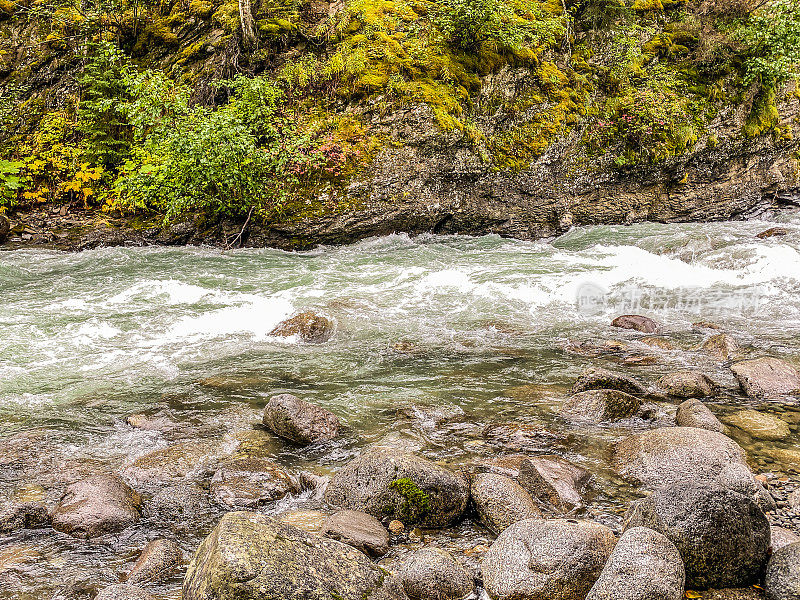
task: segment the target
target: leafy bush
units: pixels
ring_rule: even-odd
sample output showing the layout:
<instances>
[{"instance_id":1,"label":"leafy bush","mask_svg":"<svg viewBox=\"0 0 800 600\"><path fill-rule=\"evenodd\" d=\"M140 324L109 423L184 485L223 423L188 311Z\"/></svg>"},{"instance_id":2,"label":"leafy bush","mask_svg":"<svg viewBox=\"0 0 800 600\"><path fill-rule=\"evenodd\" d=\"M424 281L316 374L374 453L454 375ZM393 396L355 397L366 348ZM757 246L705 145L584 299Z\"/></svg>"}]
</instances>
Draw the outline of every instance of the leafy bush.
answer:
<instances>
[{"instance_id":1,"label":"leafy bush","mask_svg":"<svg viewBox=\"0 0 800 600\"><path fill-rule=\"evenodd\" d=\"M22 179L20 173L24 163L17 161L0 160L0 214L7 208L13 207L16 203L19 191L22 187Z\"/></svg>"},{"instance_id":2,"label":"leafy bush","mask_svg":"<svg viewBox=\"0 0 800 600\"><path fill-rule=\"evenodd\" d=\"M770 85L797 76L800 64L800 3L795 0L772 0L751 14L747 24L735 33L735 38L745 45L744 61L745 83L760 81L765 84Z\"/></svg>"}]
</instances>

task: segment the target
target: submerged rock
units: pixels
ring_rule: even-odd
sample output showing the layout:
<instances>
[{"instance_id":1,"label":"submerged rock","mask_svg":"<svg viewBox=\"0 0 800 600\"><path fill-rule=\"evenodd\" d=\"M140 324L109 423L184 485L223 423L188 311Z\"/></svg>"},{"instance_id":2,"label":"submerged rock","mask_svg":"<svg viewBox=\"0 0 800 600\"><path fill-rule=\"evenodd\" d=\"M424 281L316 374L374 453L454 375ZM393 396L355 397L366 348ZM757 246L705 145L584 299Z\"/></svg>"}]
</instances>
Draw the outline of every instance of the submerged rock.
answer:
<instances>
[{"instance_id":1,"label":"submerged rock","mask_svg":"<svg viewBox=\"0 0 800 600\"><path fill-rule=\"evenodd\" d=\"M490 473L479 473L472 478L470 493L472 501L482 521L493 533L498 534L514 523L522 520L542 517L541 512L529 493L512 478L502 475Z\"/></svg>"},{"instance_id":2,"label":"submerged rock","mask_svg":"<svg viewBox=\"0 0 800 600\"><path fill-rule=\"evenodd\" d=\"M70 485L66 488L62 497L52 514L52 524L54 529L78 538L92 538L108 533L119 532L139 521L142 502L140 495L128 486L122 479L115 475L97 475Z\"/></svg>"},{"instance_id":3,"label":"submerged rock","mask_svg":"<svg viewBox=\"0 0 800 600\"><path fill-rule=\"evenodd\" d=\"M711 411L707 406L697 399L691 399L684 402L678 406L675 421L677 426L682 427L694 427L716 432L721 433L724 431L724 426Z\"/></svg>"},{"instance_id":4,"label":"submerged rock","mask_svg":"<svg viewBox=\"0 0 800 600\"><path fill-rule=\"evenodd\" d=\"M165 483L189 477L194 474L198 475L203 472L210 457L217 448L209 442L185 442L154 451L139 457L121 472L135 483Z\"/></svg>"},{"instance_id":5,"label":"submerged rock","mask_svg":"<svg viewBox=\"0 0 800 600\"><path fill-rule=\"evenodd\" d=\"M404 595L398 580L373 563L361 552L345 544L308 533L259 513L245 512L232 512L226 514L199 547L188 567L182 590L182 600L257 600L285 598L302 598L306 600L404 600Z\"/></svg>"},{"instance_id":6,"label":"submerged rock","mask_svg":"<svg viewBox=\"0 0 800 600\"><path fill-rule=\"evenodd\" d=\"M599 578L587 595L586 600L680 600L684 597L685 571L680 553L673 543L662 534L644 527L634 527L626 530L617 543Z\"/></svg>"},{"instance_id":7,"label":"submerged rock","mask_svg":"<svg viewBox=\"0 0 800 600\"><path fill-rule=\"evenodd\" d=\"M756 237L760 239L764 239L777 236L783 236L788 234L789 230L785 228L781 227L771 227L757 234Z\"/></svg>"},{"instance_id":8,"label":"submerged rock","mask_svg":"<svg viewBox=\"0 0 800 600\"><path fill-rule=\"evenodd\" d=\"M604 389L593 389L575 394L563 403L560 410L560 414L569 419L594 423L624 419L634 416L641 407L642 403L641 399L621 391Z\"/></svg>"},{"instance_id":9,"label":"submerged rock","mask_svg":"<svg viewBox=\"0 0 800 600\"><path fill-rule=\"evenodd\" d=\"M117 584L104 588L95 598L95 600L156 600L155 597L138 587L127 584Z\"/></svg>"},{"instance_id":10,"label":"submerged rock","mask_svg":"<svg viewBox=\"0 0 800 600\"><path fill-rule=\"evenodd\" d=\"M211 504L206 490L195 484L178 483L165 487L154 494L147 506L147 514L156 514L167 520L177 524L181 523L194 522L212 512Z\"/></svg>"},{"instance_id":11,"label":"submerged rock","mask_svg":"<svg viewBox=\"0 0 800 600\"><path fill-rule=\"evenodd\" d=\"M677 547L684 561L687 587L694 589L741 587L757 582L766 564L770 543L770 525L765 515L752 499L715 482L688 480L659 488L649 496L633 503L625 518L626 530L635 527L647 527L664 535Z\"/></svg>"},{"instance_id":12,"label":"submerged rock","mask_svg":"<svg viewBox=\"0 0 800 600\"><path fill-rule=\"evenodd\" d=\"M627 375L596 367L589 367L583 371L572 387L572 393L575 394L589 390L616 390L633 395L642 395L647 393L647 386L634 378Z\"/></svg>"},{"instance_id":13,"label":"submerged rock","mask_svg":"<svg viewBox=\"0 0 800 600\"><path fill-rule=\"evenodd\" d=\"M719 360L728 360L736 354L740 349L739 345L733 337L727 334L721 333L710 337L701 345L701 350L713 357Z\"/></svg>"},{"instance_id":14,"label":"submerged rock","mask_svg":"<svg viewBox=\"0 0 800 600\"><path fill-rule=\"evenodd\" d=\"M771 440L778 440L783 439L792 434L788 424L784 421L772 415L754 410L749 409L740 411L724 417L727 424L734 426L756 439Z\"/></svg>"},{"instance_id":15,"label":"submerged rock","mask_svg":"<svg viewBox=\"0 0 800 600\"><path fill-rule=\"evenodd\" d=\"M770 559L767 567L764 588L768 600L797 600L800 596L800 541L777 550Z\"/></svg>"},{"instance_id":16,"label":"submerged rock","mask_svg":"<svg viewBox=\"0 0 800 600\"><path fill-rule=\"evenodd\" d=\"M268 335L280 337L290 337L296 335L304 342L315 343L320 343L328 341L332 336L334 332L334 323L329 319L310 311L306 311L279 323Z\"/></svg>"},{"instance_id":17,"label":"submerged rock","mask_svg":"<svg viewBox=\"0 0 800 600\"><path fill-rule=\"evenodd\" d=\"M444 527L456 521L464 511L469 497L469 489L466 477L414 454L388 449L371 449L342 467L333 477L325 492L325 500L333 506L366 512L378 518L395 518L406 524L418 524L431 527Z\"/></svg>"},{"instance_id":18,"label":"submerged rock","mask_svg":"<svg viewBox=\"0 0 800 600\"><path fill-rule=\"evenodd\" d=\"M679 371L665 375L658 381L658 385L669 395L681 398L702 398L716 395L718 387L710 378L701 372L697 371Z\"/></svg>"},{"instance_id":19,"label":"submerged rock","mask_svg":"<svg viewBox=\"0 0 800 600\"><path fill-rule=\"evenodd\" d=\"M800 374L794 366L780 359L767 357L753 360L747 360L733 364L730 368L745 393L752 398L773 398L782 397L787 395L800 394Z\"/></svg>"},{"instance_id":20,"label":"submerged rock","mask_svg":"<svg viewBox=\"0 0 800 600\"><path fill-rule=\"evenodd\" d=\"M0 513L0 533L13 531L19 529L34 529L49 526L51 522L51 518L48 510L43 502L34 501L32 502L12 502L3 509Z\"/></svg>"},{"instance_id":21,"label":"submerged rock","mask_svg":"<svg viewBox=\"0 0 800 600\"><path fill-rule=\"evenodd\" d=\"M175 572L183 561L183 554L181 549L174 541L161 538L148 543L132 568L126 580L130 584L139 584L163 581Z\"/></svg>"},{"instance_id":22,"label":"submerged rock","mask_svg":"<svg viewBox=\"0 0 800 600\"><path fill-rule=\"evenodd\" d=\"M632 329L644 333L656 333L659 328L658 324L653 320L647 317L639 315L622 315L614 319L611 324L612 326L627 329Z\"/></svg>"},{"instance_id":23,"label":"submerged rock","mask_svg":"<svg viewBox=\"0 0 800 600\"><path fill-rule=\"evenodd\" d=\"M335 513L327 518L322 527L322 534L330 538L347 544L354 547L371 556L382 556L389 551L389 533L376 518L364 512L348 510L343 510Z\"/></svg>"},{"instance_id":24,"label":"submerged rock","mask_svg":"<svg viewBox=\"0 0 800 600\"><path fill-rule=\"evenodd\" d=\"M264 410L263 417L263 423L269 430L282 437L303 445L332 439L337 436L339 427L339 420L333 413L290 394L282 394L272 397Z\"/></svg>"},{"instance_id":25,"label":"submerged rock","mask_svg":"<svg viewBox=\"0 0 800 600\"><path fill-rule=\"evenodd\" d=\"M530 519L513 524L503 532L485 554L482 563L482 569L485 589L492 600L583 600L598 578L611 553L616 541L612 531L604 526L588 521Z\"/></svg>"},{"instance_id":26,"label":"submerged rock","mask_svg":"<svg viewBox=\"0 0 800 600\"><path fill-rule=\"evenodd\" d=\"M458 563L450 553L444 550L435 548L426 548L417 551L405 557L399 569L399 577L405 592L410 600L463 600L475 592L475 584L471 575L463 566Z\"/></svg>"},{"instance_id":27,"label":"submerged rock","mask_svg":"<svg viewBox=\"0 0 800 600\"><path fill-rule=\"evenodd\" d=\"M299 488L294 478L273 461L265 458L251 457L235 457L224 462L214 474L210 483L210 492L215 501L229 509L258 508L270 502L281 499L288 494L298 492Z\"/></svg>"},{"instance_id":28,"label":"submerged rock","mask_svg":"<svg viewBox=\"0 0 800 600\"><path fill-rule=\"evenodd\" d=\"M496 423L485 425L481 435L492 445L507 451L518 452L537 452L560 449L564 449L567 436L538 426L525 423L515 423Z\"/></svg>"}]
</instances>

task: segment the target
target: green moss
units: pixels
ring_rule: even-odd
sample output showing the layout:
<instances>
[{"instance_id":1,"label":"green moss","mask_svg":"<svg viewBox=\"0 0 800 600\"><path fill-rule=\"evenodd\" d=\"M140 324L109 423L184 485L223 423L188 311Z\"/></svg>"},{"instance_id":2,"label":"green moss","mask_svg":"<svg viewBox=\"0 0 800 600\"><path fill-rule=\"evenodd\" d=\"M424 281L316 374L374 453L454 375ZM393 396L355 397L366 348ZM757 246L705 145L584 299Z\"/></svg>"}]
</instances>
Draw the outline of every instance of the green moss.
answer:
<instances>
[{"instance_id":1,"label":"green moss","mask_svg":"<svg viewBox=\"0 0 800 600\"><path fill-rule=\"evenodd\" d=\"M403 498L401 505L396 509L398 518L407 523L414 523L419 522L430 509L430 500L428 494L421 490L414 481L409 478L401 478L394 481L388 486Z\"/></svg>"},{"instance_id":2,"label":"green moss","mask_svg":"<svg viewBox=\"0 0 800 600\"><path fill-rule=\"evenodd\" d=\"M775 105L775 90L773 86L762 87L754 98L751 110L746 119L743 129L743 133L746 137L750 138L759 136L775 128L778 123L779 116L777 108Z\"/></svg>"}]
</instances>

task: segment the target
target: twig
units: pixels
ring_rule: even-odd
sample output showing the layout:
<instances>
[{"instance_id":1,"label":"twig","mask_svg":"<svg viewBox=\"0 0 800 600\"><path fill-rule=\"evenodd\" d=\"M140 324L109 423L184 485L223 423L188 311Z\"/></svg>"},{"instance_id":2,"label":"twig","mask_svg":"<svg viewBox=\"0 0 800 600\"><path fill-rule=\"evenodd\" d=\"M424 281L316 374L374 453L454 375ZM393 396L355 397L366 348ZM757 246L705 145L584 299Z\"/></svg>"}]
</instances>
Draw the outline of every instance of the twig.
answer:
<instances>
[{"instance_id":1,"label":"twig","mask_svg":"<svg viewBox=\"0 0 800 600\"><path fill-rule=\"evenodd\" d=\"M228 244L227 243L226 249L231 249L236 243L240 243L243 235L250 221L254 207L251 206L246 220L241 230L237 236Z\"/></svg>"}]
</instances>

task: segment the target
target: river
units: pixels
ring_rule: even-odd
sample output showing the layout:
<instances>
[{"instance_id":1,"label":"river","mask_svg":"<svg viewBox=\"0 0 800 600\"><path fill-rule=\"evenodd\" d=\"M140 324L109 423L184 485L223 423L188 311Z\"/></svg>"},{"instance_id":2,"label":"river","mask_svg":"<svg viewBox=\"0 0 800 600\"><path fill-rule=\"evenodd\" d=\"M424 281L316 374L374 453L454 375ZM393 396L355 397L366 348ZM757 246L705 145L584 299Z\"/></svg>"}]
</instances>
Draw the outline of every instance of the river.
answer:
<instances>
[{"instance_id":1,"label":"river","mask_svg":"<svg viewBox=\"0 0 800 600\"><path fill-rule=\"evenodd\" d=\"M740 394L727 367L696 349L713 330L691 326L698 321L712 322L738 339L747 355L767 354L800 362L800 212L785 212L772 221L581 227L551 242L523 242L495 237L389 236L340 247L293 253L269 249L224 251L202 248L106 248L76 253L24 249L0 253L0 498L31 496L56 501L65 484L88 473L123 469L147 453L184 443L203 457L188 457L188 478L203 481L215 460L248 443L289 468L327 474L373 443L404 446L455 466L494 452L480 434L487 423L512 422L537 424L572 436L563 455L596 474L590 512L614 525L632 492L609 471L606 450L610 443L651 424L643 421L596 427L575 426L558 418L557 407L582 369L590 363L624 371L651 382L674 369L700 368L723 386L724 393L710 403L719 416L753 403ZM103 541L85 543L48 530L0 535L0 598L38 599L88 597L94 587L116 582L132 565L145 542L161 534L176 538L189 556L220 514L213 513L204 521L174 524L149 515L137 526ZM301 450L282 443L254 427L270 395L293 392L338 414L346 427L336 442ZM769 470L797 478L800 410L795 403L774 403L757 407L790 423L791 438L766 444L739 434L756 470ZM302 310L313 310L336 321L334 339L318 345L268 335L280 321ZM608 327L613 316L632 311L657 319L674 350L642 344L640 334ZM456 548L492 539L481 527L467 522L447 535ZM319 505L305 494L264 508L269 512ZM169 426L146 429L130 427L124 417L141 412ZM150 590L168 599L179 596L180 576ZM628 346L598 357L590 344L619 339ZM778 225L789 234L760 240L754 234ZM661 409L668 420L675 408L667 404ZM413 406L416 410L398 416L398 409Z\"/></svg>"}]
</instances>

